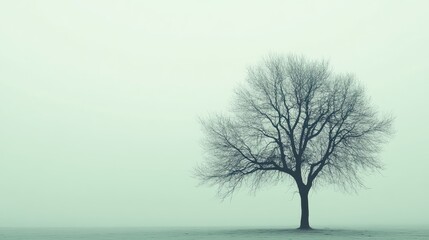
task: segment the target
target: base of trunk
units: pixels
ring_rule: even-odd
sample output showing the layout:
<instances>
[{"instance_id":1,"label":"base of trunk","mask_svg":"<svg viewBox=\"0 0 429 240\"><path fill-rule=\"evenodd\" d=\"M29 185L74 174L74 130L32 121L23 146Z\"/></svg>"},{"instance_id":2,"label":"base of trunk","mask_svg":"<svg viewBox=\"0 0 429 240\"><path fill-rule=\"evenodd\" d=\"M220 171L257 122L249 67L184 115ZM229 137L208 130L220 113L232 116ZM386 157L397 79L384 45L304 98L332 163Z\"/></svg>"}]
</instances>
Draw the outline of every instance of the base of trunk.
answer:
<instances>
[{"instance_id":1,"label":"base of trunk","mask_svg":"<svg viewBox=\"0 0 429 240\"><path fill-rule=\"evenodd\" d=\"M299 189L301 201L301 217L299 230L311 230L311 228L309 222L309 212L308 189L304 188L301 188Z\"/></svg>"},{"instance_id":2,"label":"base of trunk","mask_svg":"<svg viewBox=\"0 0 429 240\"><path fill-rule=\"evenodd\" d=\"M299 230L314 230L309 226L299 226L301 227L297 228Z\"/></svg>"}]
</instances>

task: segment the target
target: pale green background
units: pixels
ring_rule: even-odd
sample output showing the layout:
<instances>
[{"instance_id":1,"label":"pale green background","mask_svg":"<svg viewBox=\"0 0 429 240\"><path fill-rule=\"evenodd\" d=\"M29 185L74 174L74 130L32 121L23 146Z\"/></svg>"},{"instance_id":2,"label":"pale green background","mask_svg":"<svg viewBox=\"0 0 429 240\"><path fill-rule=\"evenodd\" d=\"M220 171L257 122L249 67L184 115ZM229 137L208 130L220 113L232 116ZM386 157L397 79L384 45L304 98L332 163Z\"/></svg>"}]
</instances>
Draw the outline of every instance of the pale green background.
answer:
<instances>
[{"instance_id":1,"label":"pale green background","mask_svg":"<svg viewBox=\"0 0 429 240\"><path fill-rule=\"evenodd\" d=\"M287 183L261 190L254 196L244 189L231 200L221 202L215 196L216 188L197 187L198 180L191 178L193 167L202 160L201 135L198 117L227 110L232 99L233 88L244 81L247 67L258 62L269 53L299 53L309 57L330 59L334 71L354 73L364 84L373 101L382 111L394 114L396 135L380 156L387 169L366 178L367 189L362 189L356 194L343 194L333 187L321 188L311 193L311 224L316 227L383 225L409 226L427 224L429 193L428 123L429 5L427 1L312 1L12 1L3 0L0 6L0 227L44 226L271 226L297 226L299 218L299 199L294 186Z\"/></svg>"}]
</instances>

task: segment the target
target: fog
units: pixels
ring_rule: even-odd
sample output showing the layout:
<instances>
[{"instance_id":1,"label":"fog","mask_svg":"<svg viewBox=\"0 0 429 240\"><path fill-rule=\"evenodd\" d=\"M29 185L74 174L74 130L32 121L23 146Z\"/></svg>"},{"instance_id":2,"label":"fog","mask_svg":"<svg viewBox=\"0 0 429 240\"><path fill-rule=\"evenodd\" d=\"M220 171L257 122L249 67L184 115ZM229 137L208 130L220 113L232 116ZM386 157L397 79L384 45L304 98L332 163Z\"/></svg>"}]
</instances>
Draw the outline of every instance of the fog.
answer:
<instances>
[{"instance_id":1,"label":"fog","mask_svg":"<svg viewBox=\"0 0 429 240\"><path fill-rule=\"evenodd\" d=\"M245 80L247 67L257 64L270 53L298 53L311 58L329 60L334 72L352 72L364 85L373 102L380 111L396 115L394 136L379 155L386 168L382 171L370 174L365 179L365 187L356 192L345 193L332 186L321 186L310 193L310 222L314 227L395 226L427 225L429 194L427 172L429 165L427 153L429 112L428 108L429 30L429 4L425 1L360 1L352 3L341 1L188 1L101 1L1 1L0 9L0 227L200 226L299 226L299 198L294 185L289 182L265 187L253 194L245 186L230 199L222 202L216 195L216 187L200 186L198 180L192 177L193 168L205 158L201 148L202 134L198 119L212 113L228 111L233 95L233 89Z\"/></svg>"}]
</instances>

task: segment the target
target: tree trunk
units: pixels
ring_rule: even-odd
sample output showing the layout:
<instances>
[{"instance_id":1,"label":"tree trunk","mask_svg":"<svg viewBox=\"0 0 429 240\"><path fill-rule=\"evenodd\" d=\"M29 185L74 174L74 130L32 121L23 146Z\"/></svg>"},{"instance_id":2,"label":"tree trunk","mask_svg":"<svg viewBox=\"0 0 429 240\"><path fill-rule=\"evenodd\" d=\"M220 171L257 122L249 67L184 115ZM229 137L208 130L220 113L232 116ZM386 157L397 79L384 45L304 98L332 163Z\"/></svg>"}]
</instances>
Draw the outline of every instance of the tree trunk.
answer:
<instances>
[{"instance_id":1,"label":"tree trunk","mask_svg":"<svg viewBox=\"0 0 429 240\"><path fill-rule=\"evenodd\" d=\"M308 197L309 189L301 188L299 190L301 202L301 218L300 225L299 229L304 230L310 230L311 228L309 224L309 210Z\"/></svg>"}]
</instances>

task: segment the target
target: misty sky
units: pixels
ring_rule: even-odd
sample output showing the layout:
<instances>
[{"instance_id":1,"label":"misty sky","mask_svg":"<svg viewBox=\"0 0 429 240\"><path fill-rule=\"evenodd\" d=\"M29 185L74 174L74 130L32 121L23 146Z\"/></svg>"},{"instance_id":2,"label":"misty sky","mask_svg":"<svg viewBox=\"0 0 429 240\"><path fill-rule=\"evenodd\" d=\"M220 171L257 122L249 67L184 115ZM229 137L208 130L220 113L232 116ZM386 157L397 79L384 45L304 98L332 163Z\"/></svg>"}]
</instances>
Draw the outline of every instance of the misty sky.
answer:
<instances>
[{"instance_id":1,"label":"misty sky","mask_svg":"<svg viewBox=\"0 0 429 240\"><path fill-rule=\"evenodd\" d=\"M329 59L334 72L352 72L364 85L373 102L381 111L395 115L395 135L380 155L386 170L367 176L366 187L355 193L344 193L331 186L313 189L310 196L310 223L315 227L370 225L409 225L426 224L429 213L428 147L429 31L429 3L424 1L328 1L152 1L0 1L0 227L45 226L277 226L299 226L299 196L293 183L286 183L262 189L253 196L245 187L230 200L222 202L216 196L216 187L199 186L192 174L194 166L204 159L200 141L202 136L198 119L211 113L227 111L233 97L233 89L245 80L247 67L257 64L270 53L295 53L318 59Z\"/></svg>"}]
</instances>

